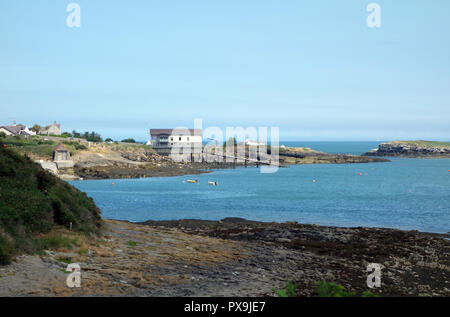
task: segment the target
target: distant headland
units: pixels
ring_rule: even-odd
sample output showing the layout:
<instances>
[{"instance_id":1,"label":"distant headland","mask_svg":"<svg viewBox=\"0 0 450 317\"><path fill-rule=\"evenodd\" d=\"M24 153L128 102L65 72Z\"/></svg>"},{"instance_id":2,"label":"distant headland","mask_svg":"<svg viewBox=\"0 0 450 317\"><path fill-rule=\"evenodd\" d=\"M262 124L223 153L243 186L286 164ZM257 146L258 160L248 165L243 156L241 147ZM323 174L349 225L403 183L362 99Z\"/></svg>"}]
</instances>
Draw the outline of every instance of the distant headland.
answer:
<instances>
[{"instance_id":1,"label":"distant headland","mask_svg":"<svg viewBox=\"0 0 450 317\"><path fill-rule=\"evenodd\" d=\"M421 140L417 141L394 141L380 144L378 148L370 151L364 154L366 156L381 156L400 157L423 158L450 158L450 142L430 141L426 141Z\"/></svg>"}]
</instances>

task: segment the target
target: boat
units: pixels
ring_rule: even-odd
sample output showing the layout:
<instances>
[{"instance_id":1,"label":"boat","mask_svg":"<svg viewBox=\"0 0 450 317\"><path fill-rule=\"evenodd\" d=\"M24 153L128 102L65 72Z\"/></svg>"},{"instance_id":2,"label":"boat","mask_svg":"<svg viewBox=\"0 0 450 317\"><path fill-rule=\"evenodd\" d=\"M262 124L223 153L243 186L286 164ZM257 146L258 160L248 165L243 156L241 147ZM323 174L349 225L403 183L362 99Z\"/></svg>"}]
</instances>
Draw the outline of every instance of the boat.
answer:
<instances>
[{"instance_id":1,"label":"boat","mask_svg":"<svg viewBox=\"0 0 450 317\"><path fill-rule=\"evenodd\" d=\"M188 183L194 183L194 184L198 183L198 180L187 180Z\"/></svg>"},{"instance_id":2,"label":"boat","mask_svg":"<svg viewBox=\"0 0 450 317\"><path fill-rule=\"evenodd\" d=\"M208 181L208 184L214 186L218 186L218 182L212 181Z\"/></svg>"}]
</instances>

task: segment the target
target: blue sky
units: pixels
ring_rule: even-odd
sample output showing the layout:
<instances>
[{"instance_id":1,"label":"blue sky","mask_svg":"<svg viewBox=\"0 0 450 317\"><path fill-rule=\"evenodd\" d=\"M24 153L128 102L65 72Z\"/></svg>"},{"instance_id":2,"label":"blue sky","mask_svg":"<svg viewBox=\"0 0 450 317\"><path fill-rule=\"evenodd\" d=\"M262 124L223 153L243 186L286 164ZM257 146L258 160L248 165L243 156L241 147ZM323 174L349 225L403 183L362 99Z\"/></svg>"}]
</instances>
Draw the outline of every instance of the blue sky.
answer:
<instances>
[{"instance_id":1,"label":"blue sky","mask_svg":"<svg viewBox=\"0 0 450 317\"><path fill-rule=\"evenodd\" d=\"M147 139L146 132L149 128L192 126L195 118L202 118L205 126L279 126L281 140L367 140L422 139L450 140L450 18L450 0L416 1L376 1L382 8L382 28L368 29L366 6L372 1L296 0L206 0L128 1L82 0L74 1L81 6L81 28L68 28L66 6L73 1L53 0L1 0L0 8L0 124L8 124L15 120L24 124L61 122L64 130L96 130L105 137Z\"/></svg>"}]
</instances>

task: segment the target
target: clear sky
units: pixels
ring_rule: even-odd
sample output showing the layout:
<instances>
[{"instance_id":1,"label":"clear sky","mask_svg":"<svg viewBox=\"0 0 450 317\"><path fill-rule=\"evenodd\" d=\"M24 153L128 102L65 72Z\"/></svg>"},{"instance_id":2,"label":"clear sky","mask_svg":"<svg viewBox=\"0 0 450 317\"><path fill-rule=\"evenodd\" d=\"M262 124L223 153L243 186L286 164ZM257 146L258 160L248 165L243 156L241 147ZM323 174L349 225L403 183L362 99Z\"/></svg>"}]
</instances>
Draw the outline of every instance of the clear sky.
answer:
<instances>
[{"instance_id":1,"label":"clear sky","mask_svg":"<svg viewBox=\"0 0 450 317\"><path fill-rule=\"evenodd\" d=\"M24 124L61 122L64 130L95 130L105 137L147 139L146 132L149 128L192 126L194 118L202 118L205 126L279 126L281 140L370 140L425 139L450 140L450 0L375 0L382 7L381 28L368 28L366 6L373 1L351 0L163 0L73 0L81 6L81 28L68 28L66 6L73 1L55 0L1 0L0 5L0 124L10 124L13 120Z\"/></svg>"}]
</instances>

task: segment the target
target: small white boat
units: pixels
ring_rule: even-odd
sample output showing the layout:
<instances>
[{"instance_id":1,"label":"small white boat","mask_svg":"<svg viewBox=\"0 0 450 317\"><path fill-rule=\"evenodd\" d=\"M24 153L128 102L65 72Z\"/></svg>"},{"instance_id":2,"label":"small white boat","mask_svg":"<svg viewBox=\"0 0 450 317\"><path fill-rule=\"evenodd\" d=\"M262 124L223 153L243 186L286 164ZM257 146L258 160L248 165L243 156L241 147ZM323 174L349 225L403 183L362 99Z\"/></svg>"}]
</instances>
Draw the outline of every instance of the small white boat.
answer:
<instances>
[{"instance_id":1,"label":"small white boat","mask_svg":"<svg viewBox=\"0 0 450 317\"><path fill-rule=\"evenodd\" d=\"M214 186L218 186L218 182L210 181L208 181L208 184Z\"/></svg>"}]
</instances>

